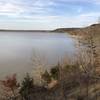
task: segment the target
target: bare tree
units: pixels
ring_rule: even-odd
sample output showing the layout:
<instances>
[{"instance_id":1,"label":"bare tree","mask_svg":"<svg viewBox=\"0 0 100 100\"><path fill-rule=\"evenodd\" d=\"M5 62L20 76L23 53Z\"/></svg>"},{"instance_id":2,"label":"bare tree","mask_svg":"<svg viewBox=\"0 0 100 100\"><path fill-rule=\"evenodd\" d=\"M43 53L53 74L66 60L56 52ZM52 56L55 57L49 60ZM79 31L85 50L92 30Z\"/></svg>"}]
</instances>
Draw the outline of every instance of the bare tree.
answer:
<instances>
[{"instance_id":1,"label":"bare tree","mask_svg":"<svg viewBox=\"0 0 100 100\"><path fill-rule=\"evenodd\" d=\"M41 86L43 82L42 81L42 77L41 76L44 72L47 67L48 65L49 67L48 62L45 56L45 55L42 54L42 55L38 52L34 51L34 52L31 59L32 59L32 61L33 69L32 74L34 74L34 79L37 78L35 79L39 81L38 82Z\"/></svg>"}]
</instances>

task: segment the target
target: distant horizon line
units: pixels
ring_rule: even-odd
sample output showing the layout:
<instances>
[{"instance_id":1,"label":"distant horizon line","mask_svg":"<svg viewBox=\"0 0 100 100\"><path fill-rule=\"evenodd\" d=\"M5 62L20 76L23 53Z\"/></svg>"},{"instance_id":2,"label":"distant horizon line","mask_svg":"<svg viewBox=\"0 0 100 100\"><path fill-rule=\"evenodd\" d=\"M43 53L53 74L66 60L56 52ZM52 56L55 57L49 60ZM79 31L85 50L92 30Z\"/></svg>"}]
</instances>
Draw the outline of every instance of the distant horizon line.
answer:
<instances>
[{"instance_id":1,"label":"distant horizon line","mask_svg":"<svg viewBox=\"0 0 100 100\"><path fill-rule=\"evenodd\" d=\"M85 28L83 27L57 27L59 28L49 29L10 29L4 28L6 29L0 29L0 31L51 31L61 28Z\"/></svg>"},{"instance_id":2,"label":"distant horizon line","mask_svg":"<svg viewBox=\"0 0 100 100\"><path fill-rule=\"evenodd\" d=\"M6 29L0 29L0 31L15 31L26 32L24 31L29 32L48 32L49 30L49 32L53 31L57 29L61 29L64 28L62 29L66 28L70 29L71 28L83 28L96 24L100 24L98 23L93 23L95 24L86 25L88 26L78 27L60 27L53 29L48 30L50 29L35 29L37 30L33 29L10 29L4 28Z\"/></svg>"}]
</instances>

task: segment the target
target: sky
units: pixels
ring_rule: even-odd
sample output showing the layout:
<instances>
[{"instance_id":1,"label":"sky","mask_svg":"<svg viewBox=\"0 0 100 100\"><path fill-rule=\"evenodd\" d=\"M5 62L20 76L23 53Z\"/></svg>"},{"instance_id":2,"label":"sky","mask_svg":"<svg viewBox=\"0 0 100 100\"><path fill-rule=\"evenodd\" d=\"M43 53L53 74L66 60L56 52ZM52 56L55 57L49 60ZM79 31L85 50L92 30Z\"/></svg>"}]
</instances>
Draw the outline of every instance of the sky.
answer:
<instances>
[{"instance_id":1,"label":"sky","mask_svg":"<svg viewBox=\"0 0 100 100\"><path fill-rule=\"evenodd\" d=\"M50 30L58 28L67 27L85 27L91 24L95 23L99 20L100 22L100 0L0 0L0 29L15 29L37 30Z\"/></svg>"}]
</instances>

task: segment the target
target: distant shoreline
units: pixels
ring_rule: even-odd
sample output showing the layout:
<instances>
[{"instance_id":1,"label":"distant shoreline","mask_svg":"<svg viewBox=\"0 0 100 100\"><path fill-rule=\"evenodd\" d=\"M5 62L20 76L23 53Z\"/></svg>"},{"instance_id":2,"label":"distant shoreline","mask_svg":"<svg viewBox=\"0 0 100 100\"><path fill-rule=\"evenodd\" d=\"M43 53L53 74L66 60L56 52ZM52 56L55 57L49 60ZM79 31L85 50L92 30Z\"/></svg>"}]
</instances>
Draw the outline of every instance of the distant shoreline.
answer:
<instances>
[{"instance_id":1,"label":"distant shoreline","mask_svg":"<svg viewBox=\"0 0 100 100\"><path fill-rule=\"evenodd\" d=\"M18 30L4 29L0 29L0 32L46 32L44 33L48 32L53 33L53 32L58 33L69 33L71 35L86 35L88 33L92 33L88 30L93 29L91 30L95 32L95 34L99 34L100 32L100 24L94 24L86 27L80 28L59 28L52 30Z\"/></svg>"},{"instance_id":2,"label":"distant shoreline","mask_svg":"<svg viewBox=\"0 0 100 100\"><path fill-rule=\"evenodd\" d=\"M5 29L1 29L0 32L52 32L49 30L11 30Z\"/></svg>"}]
</instances>

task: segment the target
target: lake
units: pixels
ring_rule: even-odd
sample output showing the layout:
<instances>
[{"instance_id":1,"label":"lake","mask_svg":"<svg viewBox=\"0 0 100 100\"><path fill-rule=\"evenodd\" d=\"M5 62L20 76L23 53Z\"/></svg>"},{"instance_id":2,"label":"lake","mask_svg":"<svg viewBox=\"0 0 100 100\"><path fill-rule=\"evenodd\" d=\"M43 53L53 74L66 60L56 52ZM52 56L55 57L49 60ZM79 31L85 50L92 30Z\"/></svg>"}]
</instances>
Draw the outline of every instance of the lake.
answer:
<instances>
[{"instance_id":1,"label":"lake","mask_svg":"<svg viewBox=\"0 0 100 100\"><path fill-rule=\"evenodd\" d=\"M52 66L52 65L57 63L59 59L65 57L63 56L69 57L73 56L75 52L75 41L70 35L62 33L55 33L31 32L0 32L0 78L4 78L5 76L10 75L14 73L17 73L18 75L18 77L22 77L25 73L30 72L39 65L43 64L48 65L43 67L47 68L48 66Z\"/></svg>"}]
</instances>

